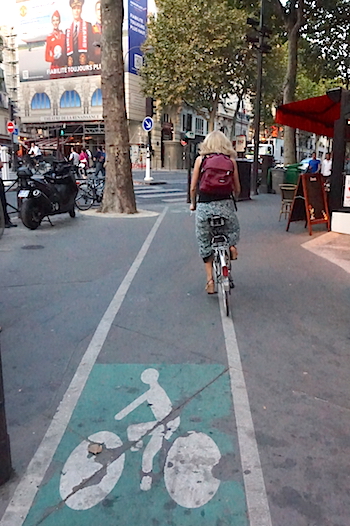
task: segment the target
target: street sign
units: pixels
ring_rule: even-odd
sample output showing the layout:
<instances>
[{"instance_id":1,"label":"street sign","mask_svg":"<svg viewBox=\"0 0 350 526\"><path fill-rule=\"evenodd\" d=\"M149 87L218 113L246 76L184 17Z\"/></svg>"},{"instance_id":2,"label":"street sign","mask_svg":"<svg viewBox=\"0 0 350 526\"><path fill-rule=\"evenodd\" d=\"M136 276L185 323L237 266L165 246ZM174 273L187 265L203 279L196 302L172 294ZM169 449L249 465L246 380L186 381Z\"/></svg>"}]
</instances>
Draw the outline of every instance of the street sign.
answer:
<instances>
[{"instance_id":1,"label":"street sign","mask_svg":"<svg viewBox=\"0 0 350 526\"><path fill-rule=\"evenodd\" d=\"M19 134L18 126L17 128L16 126L13 132L13 135L16 136L20 135Z\"/></svg>"},{"instance_id":2,"label":"street sign","mask_svg":"<svg viewBox=\"0 0 350 526\"><path fill-rule=\"evenodd\" d=\"M147 117L143 120L142 125L142 127L144 131L149 132L152 130L154 123L153 119L151 117Z\"/></svg>"},{"instance_id":3,"label":"street sign","mask_svg":"<svg viewBox=\"0 0 350 526\"><path fill-rule=\"evenodd\" d=\"M194 139L195 137L195 133L191 131L187 131L185 134L185 137L188 139Z\"/></svg>"},{"instance_id":4,"label":"street sign","mask_svg":"<svg viewBox=\"0 0 350 526\"><path fill-rule=\"evenodd\" d=\"M8 121L7 125L7 129L8 133L14 133L15 129L15 125L14 122L10 121Z\"/></svg>"}]
</instances>

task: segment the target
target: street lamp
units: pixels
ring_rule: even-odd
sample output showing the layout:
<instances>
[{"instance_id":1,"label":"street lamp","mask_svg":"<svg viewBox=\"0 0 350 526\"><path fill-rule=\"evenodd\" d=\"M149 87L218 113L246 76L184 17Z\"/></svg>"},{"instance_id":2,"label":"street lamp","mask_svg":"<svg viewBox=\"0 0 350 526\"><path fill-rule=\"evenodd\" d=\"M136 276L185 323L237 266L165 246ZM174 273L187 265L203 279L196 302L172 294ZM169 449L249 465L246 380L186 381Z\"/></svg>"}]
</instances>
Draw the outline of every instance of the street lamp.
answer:
<instances>
[{"instance_id":1,"label":"street lamp","mask_svg":"<svg viewBox=\"0 0 350 526\"><path fill-rule=\"evenodd\" d=\"M260 126L261 107L262 85L262 74L263 54L270 51L271 47L264 42L265 37L269 35L270 31L264 25L264 0L261 0L260 17L260 21L250 18L247 19L247 23L254 28L258 36L247 37L248 42L251 42L258 53L257 56L257 82L255 108L254 129L254 146L253 169L253 182L252 186L253 194L257 196L258 190L258 172L259 164L258 160L259 154Z\"/></svg>"}]
</instances>

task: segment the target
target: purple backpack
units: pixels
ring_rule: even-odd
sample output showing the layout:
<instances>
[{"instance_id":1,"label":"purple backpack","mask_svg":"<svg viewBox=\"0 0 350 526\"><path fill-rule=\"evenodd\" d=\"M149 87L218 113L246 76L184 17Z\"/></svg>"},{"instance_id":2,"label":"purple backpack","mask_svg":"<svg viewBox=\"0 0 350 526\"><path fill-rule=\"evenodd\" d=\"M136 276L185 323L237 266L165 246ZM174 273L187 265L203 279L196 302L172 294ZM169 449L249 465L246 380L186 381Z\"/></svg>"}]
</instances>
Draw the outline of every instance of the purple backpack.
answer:
<instances>
[{"instance_id":1,"label":"purple backpack","mask_svg":"<svg viewBox=\"0 0 350 526\"><path fill-rule=\"evenodd\" d=\"M203 159L200 170L200 174L199 191L205 193L226 196L230 196L233 191L233 178L234 168L233 163L229 156L222 154L208 154Z\"/></svg>"}]
</instances>

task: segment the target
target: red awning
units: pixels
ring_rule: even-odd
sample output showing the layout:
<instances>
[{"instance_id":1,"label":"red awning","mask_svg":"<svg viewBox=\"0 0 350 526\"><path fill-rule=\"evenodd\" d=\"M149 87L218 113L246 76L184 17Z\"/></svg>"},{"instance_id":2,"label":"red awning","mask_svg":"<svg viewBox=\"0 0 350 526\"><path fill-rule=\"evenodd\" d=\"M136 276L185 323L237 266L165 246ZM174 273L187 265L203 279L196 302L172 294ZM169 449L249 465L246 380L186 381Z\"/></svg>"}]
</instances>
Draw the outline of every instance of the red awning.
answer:
<instances>
[{"instance_id":1,"label":"red awning","mask_svg":"<svg viewBox=\"0 0 350 526\"><path fill-rule=\"evenodd\" d=\"M321 96L307 99L279 106L276 115L275 122L281 124L320 135L324 135L332 138L334 134L334 121L340 118L340 101L334 101L328 94ZM332 97L336 99L338 97Z\"/></svg>"}]
</instances>

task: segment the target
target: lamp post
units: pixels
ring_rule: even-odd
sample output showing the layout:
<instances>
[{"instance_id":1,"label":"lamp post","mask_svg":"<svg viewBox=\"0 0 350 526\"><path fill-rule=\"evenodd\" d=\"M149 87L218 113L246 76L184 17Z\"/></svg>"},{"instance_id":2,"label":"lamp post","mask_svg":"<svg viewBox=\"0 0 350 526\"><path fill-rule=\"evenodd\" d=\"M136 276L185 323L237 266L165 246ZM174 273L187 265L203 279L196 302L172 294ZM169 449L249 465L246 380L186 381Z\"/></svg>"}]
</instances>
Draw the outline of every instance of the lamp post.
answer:
<instances>
[{"instance_id":1,"label":"lamp post","mask_svg":"<svg viewBox=\"0 0 350 526\"><path fill-rule=\"evenodd\" d=\"M271 50L271 47L264 42L265 37L269 35L270 31L264 25L264 0L261 0L260 15L260 22L254 19L248 18L247 23L252 26L259 36L247 37L248 42L251 42L257 51L257 82L255 107L254 130L254 146L253 169L252 191L255 196L258 192L258 179L259 163L258 159L259 155L260 125L262 89L262 77L263 55Z\"/></svg>"}]
</instances>

